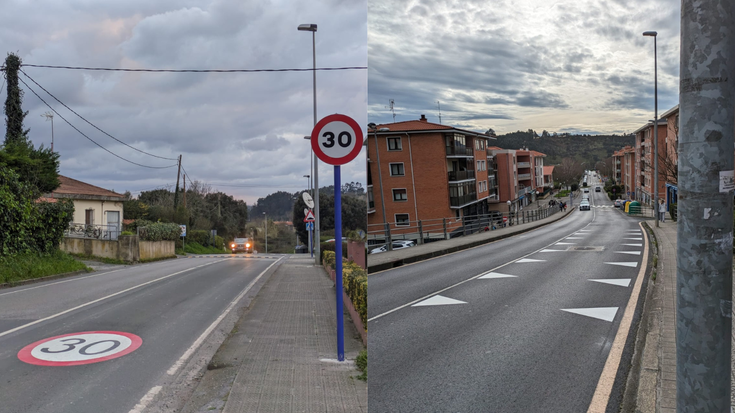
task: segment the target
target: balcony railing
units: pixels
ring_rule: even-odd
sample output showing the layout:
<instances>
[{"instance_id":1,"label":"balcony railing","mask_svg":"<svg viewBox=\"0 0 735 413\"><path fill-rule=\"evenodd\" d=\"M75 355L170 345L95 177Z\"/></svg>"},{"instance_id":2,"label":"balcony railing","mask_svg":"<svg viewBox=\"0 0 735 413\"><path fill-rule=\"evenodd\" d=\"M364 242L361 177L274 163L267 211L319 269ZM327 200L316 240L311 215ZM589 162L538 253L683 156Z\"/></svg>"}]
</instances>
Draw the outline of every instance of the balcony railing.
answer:
<instances>
[{"instance_id":1,"label":"balcony railing","mask_svg":"<svg viewBox=\"0 0 735 413\"><path fill-rule=\"evenodd\" d=\"M477 198L476 193L471 193L465 195L450 197L450 206L454 207L458 207L472 202L477 200Z\"/></svg>"},{"instance_id":2,"label":"balcony railing","mask_svg":"<svg viewBox=\"0 0 735 413\"><path fill-rule=\"evenodd\" d=\"M89 238L109 240L116 240L120 232L119 226L115 225L84 224L81 223L70 223L66 230L63 233L65 237L76 238Z\"/></svg>"},{"instance_id":3,"label":"balcony railing","mask_svg":"<svg viewBox=\"0 0 735 413\"><path fill-rule=\"evenodd\" d=\"M518 168L530 168L531 166L530 162L518 162L517 164Z\"/></svg>"},{"instance_id":4,"label":"balcony railing","mask_svg":"<svg viewBox=\"0 0 735 413\"><path fill-rule=\"evenodd\" d=\"M448 146L446 148L446 155L449 156L474 156L474 149L470 147L466 147Z\"/></svg>"},{"instance_id":5,"label":"balcony railing","mask_svg":"<svg viewBox=\"0 0 735 413\"><path fill-rule=\"evenodd\" d=\"M531 179L531 175L530 173L528 174L518 174L518 180L521 181L525 180L529 180Z\"/></svg>"},{"instance_id":6,"label":"balcony railing","mask_svg":"<svg viewBox=\"0 0 735 413\"><path fill-rule=\"evenodd\" d=\"M459 181L464 180L475 179L476 178L474 170L469 170L465 171L449 171L448 174L448 180L451 181Z\"/></svg>"}]
</instances>

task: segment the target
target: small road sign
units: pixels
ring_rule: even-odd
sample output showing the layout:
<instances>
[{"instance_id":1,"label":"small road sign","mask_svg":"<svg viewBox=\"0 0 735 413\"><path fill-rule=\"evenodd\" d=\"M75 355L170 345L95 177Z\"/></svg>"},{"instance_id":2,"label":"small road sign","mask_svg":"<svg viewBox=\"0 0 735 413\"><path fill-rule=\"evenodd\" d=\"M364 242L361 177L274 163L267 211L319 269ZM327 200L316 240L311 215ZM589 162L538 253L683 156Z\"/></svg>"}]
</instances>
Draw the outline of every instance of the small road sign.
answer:
<instances>
[{"instance_id":1,"label":"small road sign","mask_svg":"<svg viewBox=\"0 0 735 413\"><path fill-rule=\"evenodd\" d=\"M302 197L305 203L308 207L309 208L314 208L315 204L312 198L308 192L303 192L302 195Z\"/></svg>"},{"instance_id":2,"label":"small road sign","mask_svg":"<svg viewBox=\"0 0 735 413\"><path fill-rule=\"evenodd\" d=\"M20 360L30 364L46 366L71 366L95 363L112 359L131 353L141 346L142 340L139 336L130 333L111 331L90 331L86 332L73 333L47 338L28 345L19 351L18 356Z\"/></svg>"},{"instance_id":3,"label":"small road sign","mask_svg":"<svg viewBox=\"0 0 735 413\"><path fill-rule=\"evenodd\" d=\"M363 141L363 133L356 121L346 115L334 114L325 117L316 124L313 129L310 142L314 152L321 161L336 166L348 163L358 155L362 147Z\"/></svg>"},{"instance_id":4,"label":"small road sign","mask_svg":"<svg viewBox=\"0 0 735 413\"><path fill-rule=\"evenodd\" d=\"M312 211L310 210L309 210L304 219L304 222L315 222L315 217Z\"/></svg>"},{"instance_id":5,"label":"small road sign","mask_svg":"<svg viewBox=\"0 0 735 413\"><path fill-rule=\"evenodd\" d=\"M186 235L186 225L180 225L181 231L181 237L185 237Z\"/></svg>"}]
</instances>

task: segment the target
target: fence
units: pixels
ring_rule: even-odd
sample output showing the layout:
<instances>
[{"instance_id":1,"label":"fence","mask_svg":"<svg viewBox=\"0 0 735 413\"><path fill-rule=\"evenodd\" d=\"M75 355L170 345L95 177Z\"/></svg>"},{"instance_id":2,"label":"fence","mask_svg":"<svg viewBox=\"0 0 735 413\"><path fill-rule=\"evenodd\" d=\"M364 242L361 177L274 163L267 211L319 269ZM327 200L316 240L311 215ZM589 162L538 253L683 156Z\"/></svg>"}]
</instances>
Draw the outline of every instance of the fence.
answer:
<instances>
[{"instance_id":1,"label":"fence","mask_svg":"<svg viewBox=\"0 0 735 413\"><path fill-rule=\"evenodd\" d=\"M425 243L445 240L460 236L464 236L479 232L490 231L510 226L532 222L547 218L560 211L558 205L535 209L527 208L518 212L502 213L498 211L492 211L486 214L470 216L463 216L460 220L454 217L413 221L407 221L368 225L368 248L372 250L387 245L390 251L402 241L413 241L420 245Z\"/></svg>"},{"instance_id":2,"label":"fence","mask_svg":"<svg viewBox=\"0 0 735 413\"><path fill-rule=\"evenodd\" d=\"M84 224L77 223L70 223L68 228L64 232L64 237L77 238L86 238L110 240L117 240L120 233L120 228L116 225Z\"/></svg>"}]
</instances>

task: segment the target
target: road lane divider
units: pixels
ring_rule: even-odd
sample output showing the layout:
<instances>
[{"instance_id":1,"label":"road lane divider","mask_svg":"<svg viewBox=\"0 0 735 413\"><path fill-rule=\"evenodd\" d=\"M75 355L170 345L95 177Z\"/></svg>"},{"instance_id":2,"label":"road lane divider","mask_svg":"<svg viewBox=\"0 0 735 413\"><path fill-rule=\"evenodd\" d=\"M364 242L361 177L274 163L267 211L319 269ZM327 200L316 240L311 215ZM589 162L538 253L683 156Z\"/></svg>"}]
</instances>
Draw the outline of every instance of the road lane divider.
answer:
<instances>
[{"instance_id":1,"label":"road lane divider","mask_svg":"<svg viewBox=\"0 0 735 413\"><path fill-rule=\"evenodd\" d=\"M18 293L40 288L61 284L63 283L75 281L87 279L120 271L128 268L121 268L119 269L113 270L105 272L95 274L82 277L77 277L47 284L40 285L13 291L2 293L0 293L0 296L3 296Z\"/></svg>"},{"instance_id":2,"label":"road lane divider","mask_svg":"<svg viewBox=\"0 0 735 413\"><path fill-rule=\"evenodd\" d=\"M230 312L247 292L254 286L256 282L274 266L282 261L284 257L281 257L270 265L252 280L239 295L235 297L223 312L195 341L175 363L168 369L167 374L170 375L174 375L200 346L206 338Z\"/></svg>"},{"instance_id":3,"label":"road lane divider","mask_svg":"<svg viewBox=\"0 0 735 413\"><path fill-rule=\"evenodd\" d=\"M477 279L495 272L500 269L516 262L541 262L545 260L528 259L527 257L540 252L569 237L566 235L551 243L532 252L508 262L489 270L449 286L397 307L367 319L369 323L394 312L430 298L441 293L454 288L470 281ZM585 228L591 224L591 222L582 228ZM572 231L572 233L577 232L580 230Z\"/></svg>"},{"instance_id":4,"label":"road lane divider","mask_svg":"<svg viewBox=\"0 0 735 413\"><path fill-rule=\"evenodd\" d=\"M0 333L0 337L8 335L23 329L58 317L77 310L105 300L153 283L190 271L203 267L221 262L223 261L215 261L196 266L145 282L109 295L99 298L60 312L28 323Z\"/></svg>"},{"instance_id":5,"label":"road lane divider","mask_svg":"<svg viewBox=\"0 0 735 413\"><path fill-rule=\"evenodd\" d=\"M620 322L617 333L615 337L607 359L599 380L587 413L604 413L607 407L612 389L622 357L623 352L626 340L630 331L634 314L647 268L647 260L649 248L648 237L645 231L642 231L645 240L643 255L639 272L624 313ZM643 229L642 222L638 224Z\"/></svg>"}]
</instances>

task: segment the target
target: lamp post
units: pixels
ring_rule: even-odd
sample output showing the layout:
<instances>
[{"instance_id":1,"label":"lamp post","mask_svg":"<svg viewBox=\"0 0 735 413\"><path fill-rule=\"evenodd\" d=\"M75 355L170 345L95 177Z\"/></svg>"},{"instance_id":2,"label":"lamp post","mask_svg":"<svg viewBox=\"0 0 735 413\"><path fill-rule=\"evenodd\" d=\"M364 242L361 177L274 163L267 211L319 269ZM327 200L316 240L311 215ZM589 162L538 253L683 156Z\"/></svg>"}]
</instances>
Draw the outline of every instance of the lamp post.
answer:
<instances>
[{"instance_id":1,"label":"lamp post","mask_svg":"<svg viewBox=\"0 0 735 413\"><path fill-rule=\"evenodd\" d=\"M314 226L314 233L316 260L316 264L321 264L320 243L320 228L319 205L318 169L318 160L316 155L312 150L313 168L313 177L314 193L313 191L315 221ZM315 34L317 30L317 24L302 24L297 27L299 31L312 32L313 69L313 118L315 127L317 123L317 108L316 85L316 69L315 46Z\"/></svg>"},{"instance_id":2,"label":"lamp post","mask_svg":"<svg viewBox=\"0 0 735 413\"><path fill-rule=\"evenodd\" d=\"M386 216L384 197L383 190L382 175L380 165L378 137L377 133L380 131L382 132L389 131L389 128L383 128L377 129L377 125L374 123L369 123L367 127L374 132L375 142L375 147L377 160L377 164L379 180L379 186L382 215L384 225L388 226L388 222ZM387 250L392 250L392 241L390 231L387 231L386 240Z\"/></svg>"},{"instance_id":3,"label":"lamp post","mask_svg":"<svg viewBox=\"0 0 735 413\"><path fill-rule=\"evenodd\" d=\"M264 218L265 236L265 252L267 255L268 247L268 243L267 245L268 240L267 231L267 216L266 212L263 212Z\"/></svg>"},{"instance_id":4,"label":"lamp post","mask_svg":"<svg viewBox=\"0 0 735 413\"><path fill-rule=\"evenodd\" d=\"M654 149L652 154L654 165L654 194L653 207L656 214L656 227L659 227L658 210L658 191L659 187L658 180L658 135L657 131L658 127L657 108L657 41L656 43L657 35L657 31L645 31L642 36L650 36L654 38L654 134L653 142L654 144Z\"/></svg>"},{"instance_id":5,"label":"lamp post","mask_svg":"<svg viewBox=\"0 0 735 413\"><path fill-rule=\"evenodd\" d=\"M54 117L53 113L49 112L46 112L40 116L47 118L45 119L48 120L46 121L51 120L52 130L51 151L53 152L54 137L53 124L53 119Z\"/></svg>"},{"instance_id":6,"label":"lamp post","mask_svg":"<svg viewBox=\"0 0 735 413\"><path fill-rule=\"evenodd\" d=\"M307 188L311 188L310 176L308 173L307 175L303 175L303 177L307 178Z\"/></svg>"}]
</instances>

